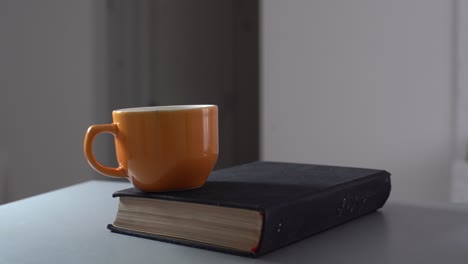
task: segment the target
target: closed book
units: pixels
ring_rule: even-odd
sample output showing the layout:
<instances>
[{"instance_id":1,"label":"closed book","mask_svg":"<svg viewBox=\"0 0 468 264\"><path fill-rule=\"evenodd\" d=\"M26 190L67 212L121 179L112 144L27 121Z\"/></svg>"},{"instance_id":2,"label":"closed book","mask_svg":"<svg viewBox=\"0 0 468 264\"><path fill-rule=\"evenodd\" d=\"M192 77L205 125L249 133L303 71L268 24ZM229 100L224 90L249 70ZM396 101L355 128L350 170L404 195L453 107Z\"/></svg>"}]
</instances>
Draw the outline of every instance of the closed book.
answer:
<instances>
[{"instance_id":1,"label":"closed book","mask_svg":"<svg viewBox=\"0 0 468 264\"><path fill-rule=\"evenodd\" d=\"M113 232L234 254L257 257L343 223L375 211L383 206L389 196L391 187L389 173L383 170L276 162L255 162L212 172L204 186L196 189L161 193L146 193L134 188L114 192L113 196L121 199L115 221L107 227Z\"/></svg>"}]
</instances>

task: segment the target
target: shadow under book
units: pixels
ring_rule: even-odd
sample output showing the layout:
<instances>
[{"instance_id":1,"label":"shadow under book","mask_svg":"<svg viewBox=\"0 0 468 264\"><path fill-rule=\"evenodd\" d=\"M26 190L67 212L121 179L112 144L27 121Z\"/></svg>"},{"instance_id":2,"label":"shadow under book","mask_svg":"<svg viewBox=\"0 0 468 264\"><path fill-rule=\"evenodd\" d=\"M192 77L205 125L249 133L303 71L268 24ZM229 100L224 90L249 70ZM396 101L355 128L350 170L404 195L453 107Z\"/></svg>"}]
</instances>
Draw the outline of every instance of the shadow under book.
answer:
<instances>
[{"instance_id":1,"label":"shadow under book","mask_svg":"<svg viewBox=\"0 0 468 264\"><path fill-rule=\"evenodd\" d=\"M389 196L391 187L389 173L382 170L318 165L273 162L255 162L212 172L204 187L183 191L160 193L145 193L133 188L117 191L112 196L120 198L119 208L114 223L107 226L112 231L118 233L245 256L257 257L330 228L375 211L383 206Z\"/></svg>"}]
</instances>

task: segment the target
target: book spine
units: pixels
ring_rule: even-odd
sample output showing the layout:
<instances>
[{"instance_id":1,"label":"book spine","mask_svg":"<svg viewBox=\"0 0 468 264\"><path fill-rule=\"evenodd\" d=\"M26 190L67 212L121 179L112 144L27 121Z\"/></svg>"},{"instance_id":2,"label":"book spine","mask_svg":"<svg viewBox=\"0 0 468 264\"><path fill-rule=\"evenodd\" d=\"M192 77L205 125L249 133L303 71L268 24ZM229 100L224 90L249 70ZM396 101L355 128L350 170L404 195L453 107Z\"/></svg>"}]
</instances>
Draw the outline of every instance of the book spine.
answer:
<instances>
[{"instance_id":1,"label":"book spine","mask_svg":"<svg viewBox=\"0 0 468 264\"><path fill-rule=\"evenodd\" d=\"M389 173L382 171L382 172L364 179L355 181L337 186L312 196L306 196L292 202L265 209L262 236L256 255L259 256L274 250L346 222L375 211L383 206L389 196L391 187Z\"/></svg>"}]
</instances>

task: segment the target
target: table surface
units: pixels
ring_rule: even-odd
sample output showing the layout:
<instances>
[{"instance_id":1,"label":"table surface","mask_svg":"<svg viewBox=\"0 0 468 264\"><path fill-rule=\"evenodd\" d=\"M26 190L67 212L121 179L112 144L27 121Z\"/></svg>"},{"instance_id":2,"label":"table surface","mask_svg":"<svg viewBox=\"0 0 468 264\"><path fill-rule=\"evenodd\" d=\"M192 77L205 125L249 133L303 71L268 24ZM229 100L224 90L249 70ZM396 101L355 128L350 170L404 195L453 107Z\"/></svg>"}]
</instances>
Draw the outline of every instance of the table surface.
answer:
<instances>
[{"instance_id":1,"label":"table surface","mask_svg":"<svg viewBox=\"0 0 468 264\"><path fill-rule=\"evenodd\" d=\"M468 207L463 205L429 206L421 206L393 203L389 203L377 212L319 234L256 259L249 258L214 252L112 233L106 229L106 225L114 220L119 200L111 197L113 192L124 188L131 187L129 183L117 182L91 181L1 206L0 207L0 263L81 263L193 263L464 263L468 258Z\"/></svg>"}]
</instances>

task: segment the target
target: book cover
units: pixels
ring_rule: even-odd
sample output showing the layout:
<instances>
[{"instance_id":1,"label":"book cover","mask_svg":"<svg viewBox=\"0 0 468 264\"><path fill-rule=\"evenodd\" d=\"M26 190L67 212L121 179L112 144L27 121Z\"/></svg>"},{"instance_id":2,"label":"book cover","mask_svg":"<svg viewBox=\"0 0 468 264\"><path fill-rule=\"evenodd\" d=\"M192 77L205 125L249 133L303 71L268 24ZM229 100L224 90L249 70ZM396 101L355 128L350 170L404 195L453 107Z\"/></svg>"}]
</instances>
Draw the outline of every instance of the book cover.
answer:
<instances>
[{"instance_id":1,"label":"book cover","mask_svg":"<svg viewBox=\"0 0 468 264\"><path fill-rule=\"evenodd\" d=\"M107 225L109 229L114 232L228 253L257 257L305 238L356 218L375 211L383 206L389 196L391 188L390 174L383 170L317 165L276 162L256 162L219 170L213 172L204 186L197 189L173 192L159 193L145 193L133 188L114 192L113 197L133 197L144 200L148 199L214 206L216 207L245 209L258 212L262 223L257 245L247 250L242 250L216 245L216 243L204 243L194 240L182 239L164 235L142 232L137 229L122 228L114 224Z\"/></svg>"}]
</instances>

